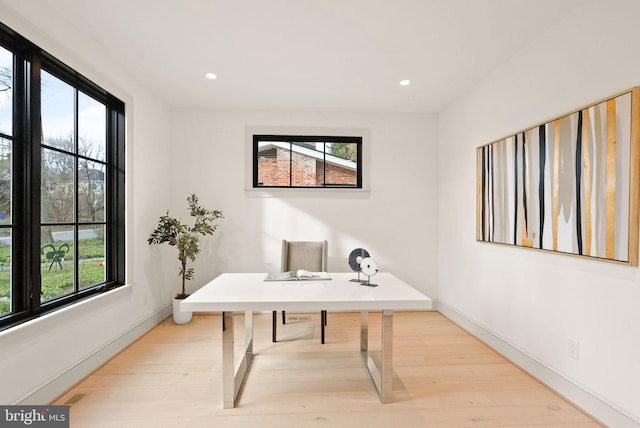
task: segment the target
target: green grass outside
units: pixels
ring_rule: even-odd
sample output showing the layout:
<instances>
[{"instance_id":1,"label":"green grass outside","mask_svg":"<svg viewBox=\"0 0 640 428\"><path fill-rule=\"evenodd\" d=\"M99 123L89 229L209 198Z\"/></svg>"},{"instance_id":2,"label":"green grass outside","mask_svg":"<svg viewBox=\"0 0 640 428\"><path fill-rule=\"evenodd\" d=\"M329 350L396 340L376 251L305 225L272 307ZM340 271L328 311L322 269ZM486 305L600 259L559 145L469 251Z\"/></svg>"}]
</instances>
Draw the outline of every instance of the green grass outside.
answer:
<instances>
[{"instance_id":1,"label":"green grass outside","mask_svg":"<svg viewBox=\"0 0 640 428\"><path fill-rule=\"evenodd\" d=\"M73 264L65 264L64 269L60 269L57 264L48 271L49 265L45 264L41 267L42 287L42 297L43 301L47 301L59 296L73 292ZM104 282L105 268L103 260L92 259L79 262L79 272L80 288ZM10 312L10 270L6 269L0 272L0 313L4 314Z\"/></svg>"},{"instance_id":2,"label":"green grass outside","mask_svg":"<svg viewBox=\"0 0 640 428\"><path fill-rule=\"evenodd\" d=\"M73 272L72 265L65 265L64 269L53 267L50 272L46 266L41 269L42 281L42 297L45 301L73 291ZM104 262L95 260L81 262L79 268L79 274L80 288L104 282Z\"/></svg>"},{"instance_id":3,"label":"green grass outside","mask_svg":"<svg viewBox=\"0 0 640 428\"><path fill-rule=\"evenodd\" d=\"M80 254L81 258L85 258L89 259L96 258L104 258L104 238L90 238L88 239L83 239L79 241ZM7 245L0 246L0 263L4 262L6 266L10 263L11 255L11 246ZM54 246L58 247L63 244L67 244L70 250L65 255L65 260L69 261L74 259L73 246L73 241L57 241ZM42 263L46 263L46 258L42 254Z\"/></svg>"}]
</instances>

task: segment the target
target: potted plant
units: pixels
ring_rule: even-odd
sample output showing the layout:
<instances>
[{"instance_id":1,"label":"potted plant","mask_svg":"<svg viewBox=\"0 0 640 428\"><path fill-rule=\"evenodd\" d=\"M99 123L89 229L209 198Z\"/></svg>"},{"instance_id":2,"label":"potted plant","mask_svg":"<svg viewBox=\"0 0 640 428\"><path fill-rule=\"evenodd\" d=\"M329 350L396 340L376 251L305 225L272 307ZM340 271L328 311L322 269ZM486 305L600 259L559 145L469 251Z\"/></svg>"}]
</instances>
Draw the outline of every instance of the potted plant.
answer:
<instances>
[{"instance_id":1,"label":"potted plant","mask_svg":"<svg viewBox=\"0 0 640 428\"><path fill-rule=\"evenodd\" d=\"M149 245L166 243L177 248L180 265L179 275L182 281L181 292L177 294L173 300L173 313L175 322L179 324L188 323L193 315L189 312L183 313L179 310L181 300L188 297L185 287L187 280L193 279L194 271L192 267L187 268L187 261L194 261L200 250L199 246L200 236L213 235L218 225L212 224L216 219L223 218L222 212L218 210L208 210L199 205L197 196L193 194L187 198L190 211L190 216L194 218L194 225L190 226L169 215L169 211L159 219L157 226L148 239Z\"/></svg>"}]
</instances>

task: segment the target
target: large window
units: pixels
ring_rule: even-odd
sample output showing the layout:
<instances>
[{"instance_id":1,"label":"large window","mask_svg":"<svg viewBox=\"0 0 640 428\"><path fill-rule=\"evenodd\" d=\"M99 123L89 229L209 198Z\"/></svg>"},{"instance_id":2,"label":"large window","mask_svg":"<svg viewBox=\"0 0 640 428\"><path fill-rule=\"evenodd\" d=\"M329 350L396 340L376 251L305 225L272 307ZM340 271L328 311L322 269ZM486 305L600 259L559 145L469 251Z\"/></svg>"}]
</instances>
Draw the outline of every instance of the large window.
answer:
<instances>
[{"instance_id":1,"label":"large window","mask_svg":"<svg viewBox=\"0 0 640 428\"><path fill-rule=\"evenodd\" d=\"M4 26L0 25L0 328L5 328L121 285L124 281L124 104L119 100Z\"/></svg>"},{"instance_id":2,"label":"large window","mask_svg":"<svg viewBox=\"0 0 640 428\"><path fill-rule=\"evenodd\" d=\"M309 136L261 135L253 135L253 188L276 187L333 188L362 188L362 137Z\"/></svg>"}]
</instances>

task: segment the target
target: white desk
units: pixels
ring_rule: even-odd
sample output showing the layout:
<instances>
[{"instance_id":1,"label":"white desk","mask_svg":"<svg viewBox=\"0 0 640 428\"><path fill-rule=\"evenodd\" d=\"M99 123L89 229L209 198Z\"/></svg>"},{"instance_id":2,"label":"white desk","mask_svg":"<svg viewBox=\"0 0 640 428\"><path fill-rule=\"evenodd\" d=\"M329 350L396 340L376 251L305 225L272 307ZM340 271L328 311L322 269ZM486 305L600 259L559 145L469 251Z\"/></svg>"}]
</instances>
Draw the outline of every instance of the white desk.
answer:
<instances>
[{"instance_id":1,"label":"white desk","mask_svg":"<svg viewBox=\"0 0 640 428\"><path fill-rule=\"evenodd\" d=\"M377 389L382 403L390 403L392 394L393 310L426 310L432 307L432 300L389 273L379 273L372 278L372 283L380 284L375 288L349 281L357 277L356 273L331 273L331 281L300 281L264 282L265 273L224 273L191 295L181 303L182 310L196 312L219 311L223 313L223 339L222 343L223 361L223 408L234 407L253 354L253 338L252 315L253 311L268 311L279 310L305 312L325 310L332 311L361 311L361 354ZM376 366L368 351L368 311L382 311L382 334L380 368ZM234 367L234 336L233 311L245 311L245 354L236 373Z\"/></svg>"}]
</instances>

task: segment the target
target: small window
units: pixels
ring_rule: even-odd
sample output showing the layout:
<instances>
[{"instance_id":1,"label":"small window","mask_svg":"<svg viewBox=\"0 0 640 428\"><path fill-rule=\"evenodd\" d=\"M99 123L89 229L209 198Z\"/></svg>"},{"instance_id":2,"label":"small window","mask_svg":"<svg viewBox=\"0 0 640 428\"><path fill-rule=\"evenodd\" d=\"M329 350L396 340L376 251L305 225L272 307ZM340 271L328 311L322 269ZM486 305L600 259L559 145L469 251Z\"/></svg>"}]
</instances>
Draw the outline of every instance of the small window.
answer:
<instances>
[{"instance_id":1,"label":"small window","mask_svg":"<svg viewBox=\"0 0 640 428\"><path fill-rule=\"evenodd\" d=\"M262 135L253 135L253 188L362 188L362 137Z\"/></svg>"}]
</instances>

